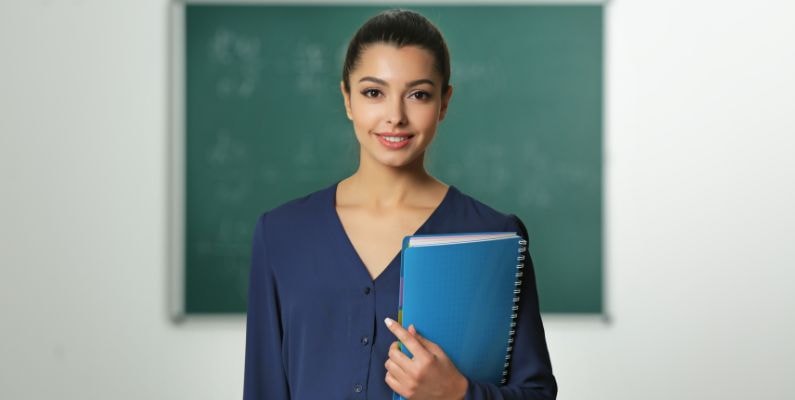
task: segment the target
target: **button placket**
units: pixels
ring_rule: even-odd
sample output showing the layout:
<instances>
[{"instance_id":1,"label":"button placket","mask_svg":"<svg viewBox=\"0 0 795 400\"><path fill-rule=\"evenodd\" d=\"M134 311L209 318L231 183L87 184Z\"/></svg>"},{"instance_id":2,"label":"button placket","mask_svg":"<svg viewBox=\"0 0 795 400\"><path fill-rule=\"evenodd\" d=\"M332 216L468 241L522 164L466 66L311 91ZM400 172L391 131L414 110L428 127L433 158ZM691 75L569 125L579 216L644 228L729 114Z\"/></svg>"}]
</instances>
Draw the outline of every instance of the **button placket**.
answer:
<instances>
[{"instance_id":1,"label":"button placket","mask_svg":"<svg viewBox=\"0 0 795 400\"><path fill-rule=\"evenodd\" d=\"M357 352L362 359L362 375L354 378L360 382L364 382L369 378L370 367L372 355L372 342L374 334L374 325L368 322L375 320L376 312L376 305L375 290L374 283L369 282L367 283L361 282L365 284L360 287L360 298L365 318L367 322L360 325L358 325L360 330L357 345L359 349ZM354 398L358 399L365 396L365 384L355 382L352 387Z\"/></svg>"}]
</instances>

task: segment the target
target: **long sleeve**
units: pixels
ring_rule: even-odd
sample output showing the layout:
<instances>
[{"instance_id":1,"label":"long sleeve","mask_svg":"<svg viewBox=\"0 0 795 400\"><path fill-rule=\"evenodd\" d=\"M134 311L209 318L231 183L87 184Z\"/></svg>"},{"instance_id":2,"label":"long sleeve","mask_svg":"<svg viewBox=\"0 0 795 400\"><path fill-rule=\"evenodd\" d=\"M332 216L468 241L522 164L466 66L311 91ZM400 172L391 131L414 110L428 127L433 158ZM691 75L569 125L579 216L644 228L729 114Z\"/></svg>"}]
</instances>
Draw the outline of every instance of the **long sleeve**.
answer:
<instances>
[{"instance_id":1,"label":"long sleeve","mask_svg":"<svg viewBox=\"0 0 795 400\"><path fill-rule=\"evenodd\" d=\"M535 399L551 400L556 398L558 388L556 380L553 374L542 322L540 315L534 269L529 252L529 240L525 252L524 269L521 287L517 324L507 384L500 386L489 383L474 381L467 377L469 386L464 400L504 400ZM523 239L528 240L528 235L524 225L518 217L511 215L515 225L508 228L507 231L514 231L521 235Z\"/></svg>"},{"instance_id":2,"label":"long sleeve","mask_svg":"<svg viewBox=\"0 0 795 400\"><path fill-rule=\"evenodd\" d=\"M282 338L283 332L280 315L278 290L272 268L268 259L265 232L266 212L259 219L255 228L253 237L247 313L244 383L243 400L287 400L290 396L282 356Z\"/></svg>"}]
</instances>

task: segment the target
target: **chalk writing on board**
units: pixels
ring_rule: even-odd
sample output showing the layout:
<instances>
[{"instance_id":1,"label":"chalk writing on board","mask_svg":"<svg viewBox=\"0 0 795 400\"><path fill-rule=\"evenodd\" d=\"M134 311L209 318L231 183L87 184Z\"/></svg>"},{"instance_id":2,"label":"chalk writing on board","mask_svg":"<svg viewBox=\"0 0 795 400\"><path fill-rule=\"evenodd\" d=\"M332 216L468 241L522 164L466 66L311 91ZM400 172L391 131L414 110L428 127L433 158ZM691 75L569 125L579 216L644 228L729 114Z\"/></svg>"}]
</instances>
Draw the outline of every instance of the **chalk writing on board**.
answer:
<instances>
[{"instance_id":1,"label":"chalk writing on board","mask_svg":"<svg viewBox=\"0 0 795 400\"><path fill-rule=\"evenodd\" d=\"M248 159L248 149L230 130L222 128L217 130L214 139L207 152L206 162L212 171L212 178L208 181L213 187L215 198L226 204L240 204L245 200L250 191L249 182L241 169L246 168Z\"/></svg>"},{"instance_id":2,"label":"chalk writing on board","mask_svg":"<svg viewBox=\"0 0 795 400\"><path fill-rule=\"evenodd\" d=\"M216 183L216 197L220 202L233 205L242 204L247 197L250 191L248 181L241 177L240 173L228 176Z\"/></svg>"},{"instance_id":3,"label":"chalk writing on board","mask_svg":"<svg viewBox=\"0 0 795 400\"><path fill-rule=\"evenodd\" d=\"M257 37L240 34L227 29L218 29L210 41L208 54L211 64L221 71L216 82L216 92L221 98L234 96L247 98L255 91L260 80L260 72L263 61L261 57L261 40Z\"/></svg>"},{"instance_id":4,"label":"chalk writing on board","mask_svg":"<svg viewBox=\"0 0 795 400\"><path fill-rule=\"evenodd\" d=\"M250 222L232 218L219 220L214 230L205 240L200 240L196 242L196 249L203 254L222 257L227 257L248 256L249 249L248 244L250 240L251 231Z\"/></svg>"},{"instance_id":5,"label":"chalk writing on board","mask_svg":"<svg viewBox=\"0 0 795 400\"><path fill-rule=\"evenodd\" d=\"M247 157L247 152L246 148L242 143L235 139L232 133L226 129L219 129L216 133L215 139L208 152L208 161L211 165L218 166L222 166L231 162L243 162Z\"/></svg>"},{"instance_id":6,"label":"chalk writing on board","mask_svg":"<svg viewBox=\"0 0 795 400\"><path fill-rule=\"evenodd\" d=\"M326 82L323 78L323 72L325 64L324 57L324 47L314 44L299 43L296 47L295 51L294 62L296 82L297 89L305 93L312 93L324 87Z\"/></svg>"}]
</instances>

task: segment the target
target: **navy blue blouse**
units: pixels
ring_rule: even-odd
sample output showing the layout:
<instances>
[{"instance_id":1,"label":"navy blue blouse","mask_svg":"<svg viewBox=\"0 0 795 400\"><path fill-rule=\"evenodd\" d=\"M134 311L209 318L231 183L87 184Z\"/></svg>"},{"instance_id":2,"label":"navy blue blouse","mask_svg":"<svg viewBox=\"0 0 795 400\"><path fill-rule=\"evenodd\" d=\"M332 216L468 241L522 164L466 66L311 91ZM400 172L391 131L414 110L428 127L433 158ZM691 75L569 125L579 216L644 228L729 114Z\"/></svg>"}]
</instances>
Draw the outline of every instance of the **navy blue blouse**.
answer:
<instances>
[{"instance_id":1,"label":"navy blue blouse","mask_svg":"<svg viewBox=\"0 0 795 400\"><path fill-rule=\"evenodd\" d=\"M396 254L385 270L373 280L351 243L337 214L335 204L337 183L326 188L286 203L261 215L254 230L248 299L244 386L244 400L391 399L392 391L384 380L386 373L385 364L390 344L396 339L383 322L387 316L397 321L399 293L400 253ZM539 311L534 272L528 253L526 259L512 360L507 383L502 386L470 380L466 400L507 399L555 399L558 386L553 375ZM514 231L527 240L527 231L518 217L501 213L463 193L451 185L442 201L418 230L416 234L498 231Z\"/></svg>"}]
</instances>

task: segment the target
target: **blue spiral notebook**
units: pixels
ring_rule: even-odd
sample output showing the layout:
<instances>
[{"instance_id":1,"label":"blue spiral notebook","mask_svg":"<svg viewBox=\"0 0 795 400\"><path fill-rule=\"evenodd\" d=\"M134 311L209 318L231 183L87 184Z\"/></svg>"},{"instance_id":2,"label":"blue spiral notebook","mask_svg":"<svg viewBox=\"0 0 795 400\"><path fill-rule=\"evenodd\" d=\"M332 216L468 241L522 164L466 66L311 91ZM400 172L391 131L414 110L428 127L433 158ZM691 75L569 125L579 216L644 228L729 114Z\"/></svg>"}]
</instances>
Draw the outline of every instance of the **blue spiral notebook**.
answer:
<instances>
[{"instance_id":1,"label":"blue spiral notebook","mask_svg":"<svg viewBox=\"0 0 795 400\"><path fill-rule=\"evenodd\" d=\"M441 347L461 373L476 381L505 384L510 360L521 285L524 251L528 243L514 232L479 232L481 233L418 235L404 237L402 249L398 322L405 327L413 324L419 333ZM409 357L413 356L401 343L401 349ZM404 400L397 393L393 393L393 400Z\"/></svg>"}]
</instances>

